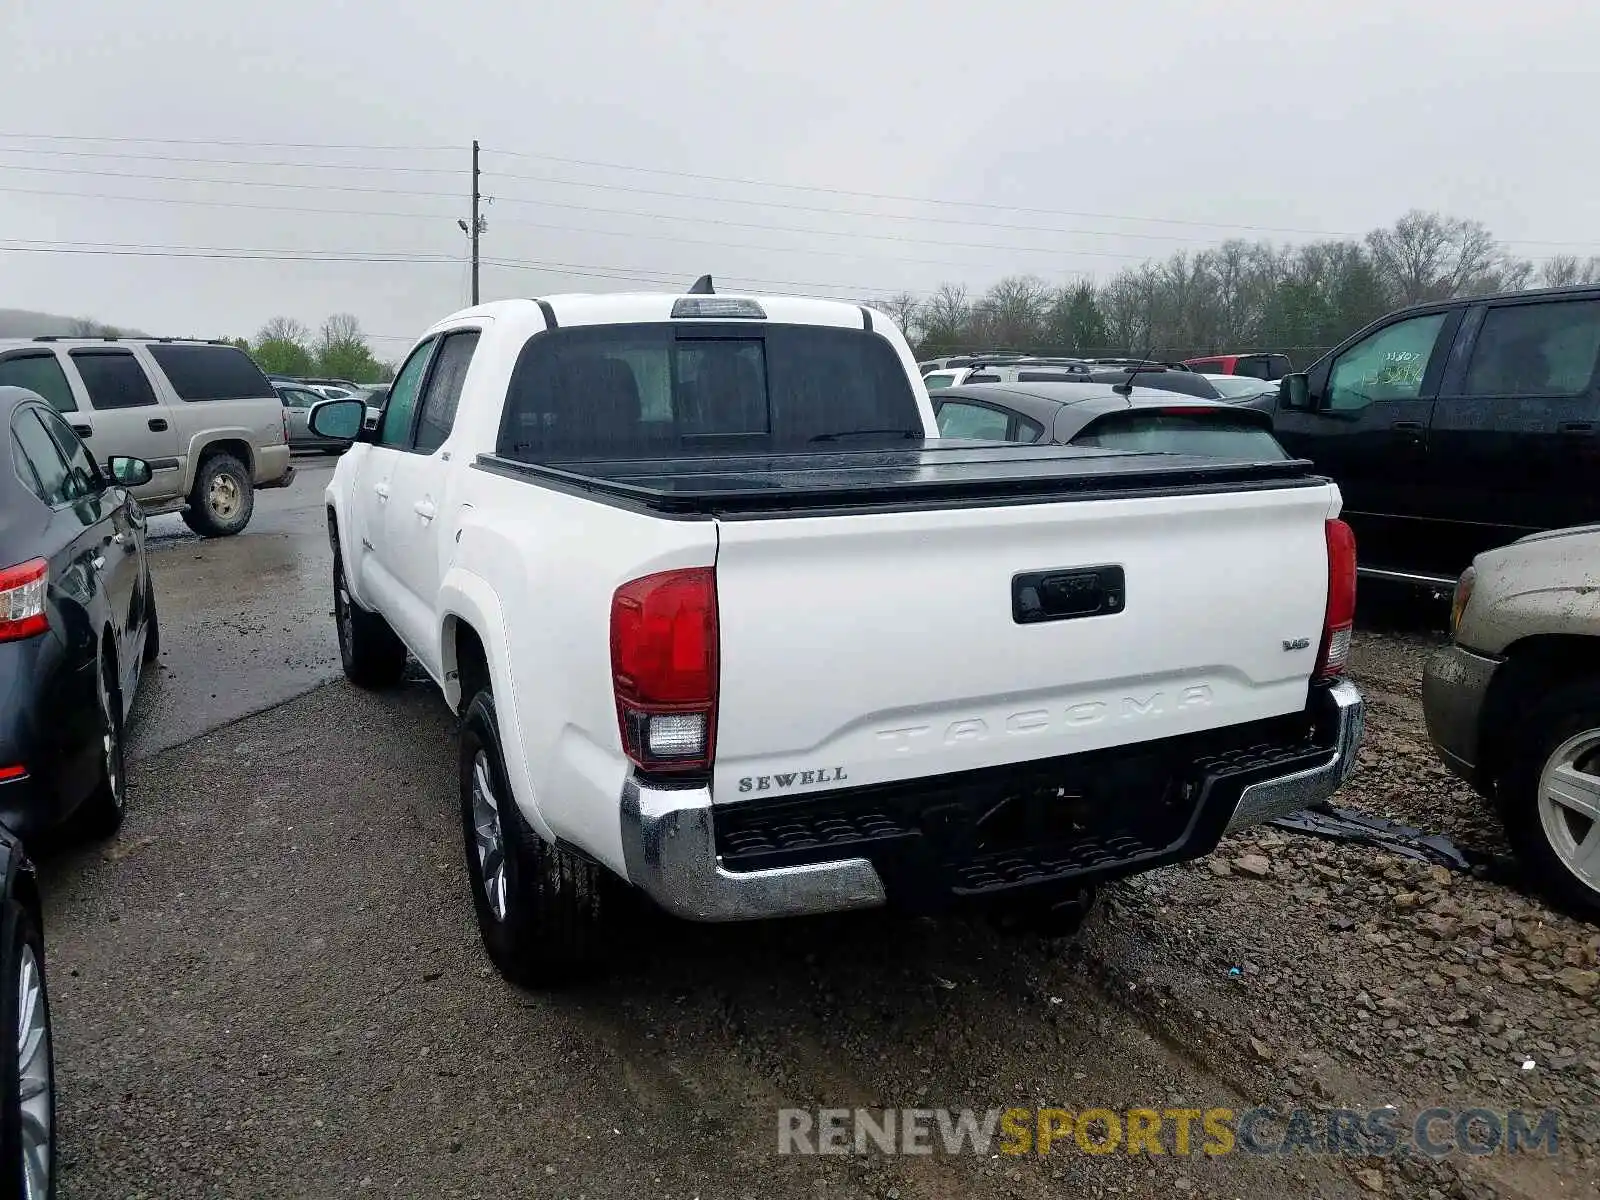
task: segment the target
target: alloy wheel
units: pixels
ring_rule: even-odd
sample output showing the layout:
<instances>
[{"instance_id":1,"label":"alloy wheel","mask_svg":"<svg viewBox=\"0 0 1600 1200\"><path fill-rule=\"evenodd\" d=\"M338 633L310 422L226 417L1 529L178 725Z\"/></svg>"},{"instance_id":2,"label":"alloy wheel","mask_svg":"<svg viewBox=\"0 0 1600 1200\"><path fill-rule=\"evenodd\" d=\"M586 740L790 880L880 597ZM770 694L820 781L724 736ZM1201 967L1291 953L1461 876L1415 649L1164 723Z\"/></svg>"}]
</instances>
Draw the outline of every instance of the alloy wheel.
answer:
<instances>
[{"instance_id":1,"label":"alloy wheel","mask_svg":"<svg viewBox=\"0 0 1600 1200\"><path fill-rule=\"evenodd\" d=\"M471 776L471 794L473 837L486 902L496 921L504 921L507 913L507 891L505 846L498 799L494 791L492 774L487 753L480 749L475 756Z\"/></svg>"},{"instance_id":2,"label":"alloy wheel","mask_svg":"<svg viewBox=\"0 0 1600 1200\"><path fill-rule=\"evenodd\" d=\"M42 978L32 947L24 943L21 950L18 978L17 1036L18 1088L24 1193L28 1200L41 1200L49 1194L53 1118L50 1039L46 997Z\"/></svg>"},{"instance_id":3,"label":"alloy wheel","mask_svg":"<svg viewBox=\"0 0 1600 1200\"><path fill-rule=\"evenodd\" d=\"M1539 777L1538 810L1543 833L1562 864L1584 885L1600 894L1600 729L1590 729L1565 740L1549 757Z\"/></svg>"}]
</instances>

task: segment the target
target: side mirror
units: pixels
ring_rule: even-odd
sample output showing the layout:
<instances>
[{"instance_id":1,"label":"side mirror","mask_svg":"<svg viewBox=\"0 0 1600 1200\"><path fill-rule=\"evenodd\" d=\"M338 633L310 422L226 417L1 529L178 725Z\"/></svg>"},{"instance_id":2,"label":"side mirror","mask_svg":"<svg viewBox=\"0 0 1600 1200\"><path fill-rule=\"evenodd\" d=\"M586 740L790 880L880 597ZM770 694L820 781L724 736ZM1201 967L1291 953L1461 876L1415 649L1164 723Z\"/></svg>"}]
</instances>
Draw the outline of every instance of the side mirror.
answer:
<instances>
[{"instance_id":1,"label":"side mirror","mask_svg":"<svg viewBox=\"0 0 1600 1200\"><path fill-rule=\"evenodd\" d=\"M1313 406L1310 393L1308 374L1303 372L1296 372L1283 376L1279 386L1279 406L1287 410L1310 411Z\"/></svg>"},{"instance_id":2,"label":"side mirror","mask_svg":"<svg viewBox=\"0 0 1600 1200\"><path fill-rule=\"evenodd\" d=\"M150 483L153 477L153 470L148 462L139 458L114 454L108 461L109 473L116 484L126 487L136 487Z\"/></svg>"},{"instance_id":3,"label":"side mirror","mask_svg":"<svg viewBox=\"0 0 1600 1200\"><path fill-rule=\"evenodd\" d=\"M362 433L366 411L364 403L357 399L325 400L313 405L309 411L308 426L311 433L320 437L353 441Z\"/></svg>"}]
</instances>

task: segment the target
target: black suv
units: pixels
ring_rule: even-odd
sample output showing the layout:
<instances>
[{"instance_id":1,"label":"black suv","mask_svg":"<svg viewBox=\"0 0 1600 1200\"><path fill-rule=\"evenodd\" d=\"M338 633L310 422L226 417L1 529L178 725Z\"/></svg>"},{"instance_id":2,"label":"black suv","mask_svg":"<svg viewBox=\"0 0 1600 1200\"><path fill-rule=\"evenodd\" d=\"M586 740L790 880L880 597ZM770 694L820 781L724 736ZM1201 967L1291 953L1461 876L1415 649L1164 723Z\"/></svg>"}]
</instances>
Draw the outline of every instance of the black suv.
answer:
<instances>
[{"instance_id":1,"label":"black suv","mask_svg":"<svg viewBox=\"0 0 1600 1200\"><path fill-rule=\"evenodd\" d=\"M1284 377L1274 408L1274 431L1290 453L1312 460L1339 484L1344 498L1344 515L1356 531L1362 574L1440 587L1451 584L1477 553L1535 531L1600 521L1600 362L1600 286L1589 285L1417 305L1389 315L1358 332L1303 372Z\"/></svg>"}]
</instances>

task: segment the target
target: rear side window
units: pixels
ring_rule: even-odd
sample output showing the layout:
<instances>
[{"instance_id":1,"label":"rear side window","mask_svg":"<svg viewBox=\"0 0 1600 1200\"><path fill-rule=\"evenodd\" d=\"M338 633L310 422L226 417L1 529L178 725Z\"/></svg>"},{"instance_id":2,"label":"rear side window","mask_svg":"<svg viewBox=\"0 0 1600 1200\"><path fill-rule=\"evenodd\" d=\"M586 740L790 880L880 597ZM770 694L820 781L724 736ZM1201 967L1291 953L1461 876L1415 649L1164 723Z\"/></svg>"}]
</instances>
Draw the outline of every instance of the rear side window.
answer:
<instances>
[{"instance_id":1,"label":"rear side window","mask_svg":"<svg viewBox=\"0 0 1600 1200\"><path fill-rule=\"evenodd\" d=\"M1289 457L1268 429L1225 412L1210 410L1193 414L1135 411L1101 418L1072 439L1072 444L1127 451L1187 454L1250 461L1282 461Z\"/></svg>"},{"instance_id":2,"label":"rear side window","mask_svg":"<svg viewBox=\"0 0 1600 1200\"><path fill-rule=\"evenodd\" d=\"M683 326L663 323L568 328L533 336L521 352L510 383L499 453L533 462L551 458L657 457L725 451L731 446L750 451L793 449L848 439L920 439L925 435L915 395L899 359L887 341L867 331L777 324L731 329L707 325Z\"/></svg>"},{"instance_id":3,"label":"rear side window","mask_svg":"<svg viewBox=\"0 0 1600 1200\"><path fill-rule=\"evenodd\" d=\"M941 437L1005 441L1010 420L1009 414L989 407L952 401L941 404L936 418Z\"/></svg>"},{"instance_id":4,"label":"rear side window","mask_svg":"<svg viewBox=\"0 0 1600 1200\"><path fill-rule=\"evenodd\" d=\"M465 377L480 336L477 330L449 333L443 338L421 399L421 413L416 432L415 449L430 454L444 443L451 430Z\"/></svg>"},{"instance_id":5,"label":"rear side window","mask_svg":"<svg viewBox=\"0 0 1600 1200\"><path fill-rule=\"evenodd\" d=\"M1600 299L1497 307L1486 313L1467 374L1465 394L1483 396L1509 395L1532 396L1575 395L1588 389L1600 354Z\"/></svg>"},{"instance_id":6,"label":"rear side window","mask_svg":"<svg viewBox=\"0 0 1600 1200\"><path fill-rule=\"evenodd\" d=\"M1270 376L1270 364L1267 356L1243 356L1236 361L1233 374L1239 376L1247 376L1267 380Z\"/></svg>"},{"instance_id":7,"label":"rear side window","mask_svg":"<svg viewBox=\"0 0 1600 1200\"><path fill-rule=\"evenodd\" d=\"M156 397L143 368L129 351L92 351L71 351L71 357L80 374L93 407L100 410L122 409L156 404Z\"/></svg>"},{"instance_id":8,"label":"rear side window","mask_svg":"<svg viewBox=\"0 0 1600 1200\"><path fill-rule=\"evenodd\" d=\"M274 393L270 381L244 352L231 346L154 343L147 348L181 400L200 401L272 397Z\"/></svg>"},{"instance_id":9,"label":"rear side window","mask_svg":"<svg viewBox=\"0 0 1600 1200\"><path fill-rule=\"evenodd\" d=\"M15 386L25 388L39 395L60 412L72 412L77 410L77 405L64 371L54 353L40 352L10 357L0 361L0 386Z\"/></svg>"},{"instance_id":10,"label":"rear side window","mask_svg":"<svg viewBox=\"0 0 1600 1200\"><path fill-rule=\"evenodd\" d=\"M925 386L929 391L946 389L955 383L955 372L939 371L930 374L925 377Z\"/></svg>"}]
</instances>

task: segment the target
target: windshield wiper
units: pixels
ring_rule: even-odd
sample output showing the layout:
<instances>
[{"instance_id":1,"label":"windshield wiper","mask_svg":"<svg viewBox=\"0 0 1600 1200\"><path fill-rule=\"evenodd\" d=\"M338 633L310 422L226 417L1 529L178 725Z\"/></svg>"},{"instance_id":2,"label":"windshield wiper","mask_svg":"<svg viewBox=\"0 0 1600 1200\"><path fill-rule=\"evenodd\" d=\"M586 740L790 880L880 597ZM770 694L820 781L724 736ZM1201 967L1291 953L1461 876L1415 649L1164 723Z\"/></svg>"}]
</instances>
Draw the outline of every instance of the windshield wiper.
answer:
<instances>
[{"instance_id":1,"label":"windshield wiper","mask_svg":"<svg viewBox=\"0 0 1600 1200\"><path fill-rule=\"evenodd\" d=\"M920 438L921 434L901 428L891 429L857 429L816 435L808 439L810 443L833 441L848 437L867 436L894 436L902 440L912 440Z\"/></svg>"}]
</instances>

